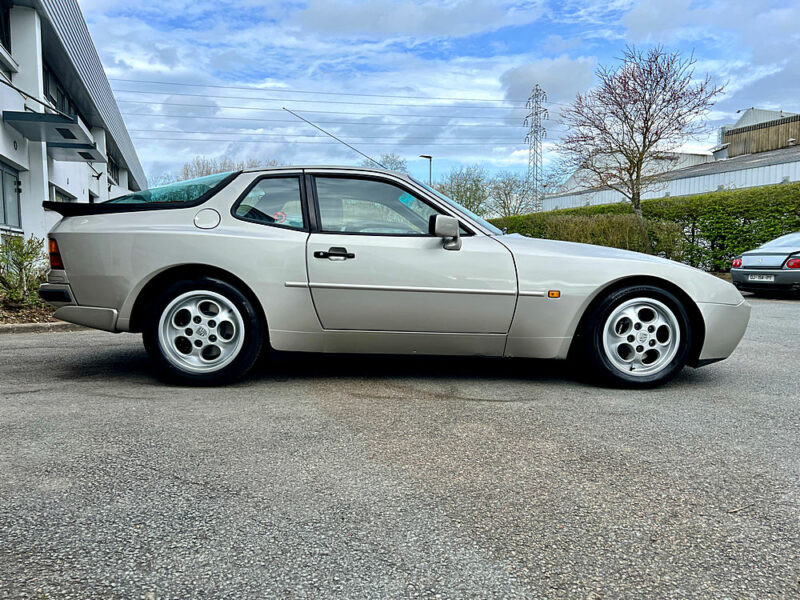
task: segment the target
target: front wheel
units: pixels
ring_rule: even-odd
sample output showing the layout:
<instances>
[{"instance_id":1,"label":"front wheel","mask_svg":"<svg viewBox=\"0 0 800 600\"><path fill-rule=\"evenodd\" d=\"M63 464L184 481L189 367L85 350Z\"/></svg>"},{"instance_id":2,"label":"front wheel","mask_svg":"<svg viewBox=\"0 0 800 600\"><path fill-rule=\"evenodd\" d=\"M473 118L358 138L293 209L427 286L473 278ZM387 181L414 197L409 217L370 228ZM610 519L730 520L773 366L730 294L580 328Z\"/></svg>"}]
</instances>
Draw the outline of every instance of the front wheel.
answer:
<instances>
[{"instance_id":1,"label":"front wheel","mask_svg":"<svg viewBox=\"0 0 800 600\"><path fill-rule=\"evenodd\" d=\"M669 291L654 286L642 285L622 288L611 293L592 309L581 332L582 360L591 374L611 385L641 388L659 385L673 378L687 363L692 345L692 335L691 324L686 310L681 301Z\"/></svg>"},{"instance_id":2,"label":"front wheel","mask_svg":"<svg viewBox=\"0 0 800 600\"><path fill-rule=\"evenodd\" d=\"M218 385L234 380L248 371L258 358L263 343L264 329L261 318L252 303L240 290L224 281L210 278L177 282L166 289L153 306L143 332L143 339L146 350L162 376L172 381L194 385Z\"/></svg>"}]
</instances>

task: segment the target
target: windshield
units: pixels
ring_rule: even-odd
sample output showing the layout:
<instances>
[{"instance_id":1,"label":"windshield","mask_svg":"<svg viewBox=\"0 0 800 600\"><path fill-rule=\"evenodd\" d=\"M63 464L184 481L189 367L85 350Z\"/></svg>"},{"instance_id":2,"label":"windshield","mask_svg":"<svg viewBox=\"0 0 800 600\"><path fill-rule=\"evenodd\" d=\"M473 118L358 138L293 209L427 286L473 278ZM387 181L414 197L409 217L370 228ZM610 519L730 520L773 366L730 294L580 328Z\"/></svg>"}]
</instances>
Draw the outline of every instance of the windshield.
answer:
<instances>
[{"instance_id":1,"label":"windshield","mask_svg":"<svg viewBox=\"0 0 800 600\"><path fill-rule=\"evenodd\" d=\"M800 232L798 233L794 233L782 236L764 244L760 247L766 249L773 248L796 247L800 247Z\"/></svg>"},{"instance_id":2,"label":"windshield","mask_svg":"<svg viewBox=\"0 0 800 600\"><path fill-rule=\"evenodd\" d=\"M214 188L232 173L226 172L149 189L108 200L107 204L137 204L146 203L151 204L184 203L193 202Z\"/></svg>"},{"instance_id":3,"label":"windshield","mask_svg":"<svg viewBox=\"0 0 800 600\"><path fill-rule=\"evenodd\" d=\"M478 223L494 235L502 235L503 233L500 229L485 220L435 189L413 178L411 178L414 182L423 187L427 190L435 194L439 198L458 210L462 212Z\"/></svg>"}]
</instances>

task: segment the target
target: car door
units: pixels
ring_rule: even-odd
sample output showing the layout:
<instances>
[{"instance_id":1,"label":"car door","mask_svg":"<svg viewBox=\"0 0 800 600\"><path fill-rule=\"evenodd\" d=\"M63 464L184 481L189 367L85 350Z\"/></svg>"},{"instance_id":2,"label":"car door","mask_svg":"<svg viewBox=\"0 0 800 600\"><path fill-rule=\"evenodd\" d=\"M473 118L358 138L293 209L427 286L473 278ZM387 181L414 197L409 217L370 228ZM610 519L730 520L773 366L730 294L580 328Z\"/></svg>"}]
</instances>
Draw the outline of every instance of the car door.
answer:
<instances>
[{"instance_id":1,"label":"car door","mask_svg":"<svg viewBox=\"0 0 800 600\"><path fill-rule=\"evenodd\" d=\"M462 333L507 333L512 318L516 300L516 274L512 255L504 246L489 236L463 227L461 250L444 250L443 240L427 233L430 216L444 212L397 181L375 176L317 174L310 178L317 222L308 239L306 253L309 283L315 308L323 328L331 330Z\"/></svg>"}]
</instances>

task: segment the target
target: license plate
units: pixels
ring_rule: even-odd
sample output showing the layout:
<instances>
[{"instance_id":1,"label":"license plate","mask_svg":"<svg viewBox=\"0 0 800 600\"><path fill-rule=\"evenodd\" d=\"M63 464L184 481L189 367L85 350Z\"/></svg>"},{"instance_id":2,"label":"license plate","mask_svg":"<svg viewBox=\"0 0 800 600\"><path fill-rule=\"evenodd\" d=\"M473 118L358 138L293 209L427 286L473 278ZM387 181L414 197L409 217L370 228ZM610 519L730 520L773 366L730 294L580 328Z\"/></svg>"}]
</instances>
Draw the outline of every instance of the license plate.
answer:
<instances>
[{"instance_id":1,"label":"license plate","mask_svg":"<svg viewBox=\"0 0 800 600\"><path fill-rule=\"evenodd\" d=\"M747 276L749 281L768 282L774 282L774 275L755 274L751 274Z\"/></svg>"}]
</instances>

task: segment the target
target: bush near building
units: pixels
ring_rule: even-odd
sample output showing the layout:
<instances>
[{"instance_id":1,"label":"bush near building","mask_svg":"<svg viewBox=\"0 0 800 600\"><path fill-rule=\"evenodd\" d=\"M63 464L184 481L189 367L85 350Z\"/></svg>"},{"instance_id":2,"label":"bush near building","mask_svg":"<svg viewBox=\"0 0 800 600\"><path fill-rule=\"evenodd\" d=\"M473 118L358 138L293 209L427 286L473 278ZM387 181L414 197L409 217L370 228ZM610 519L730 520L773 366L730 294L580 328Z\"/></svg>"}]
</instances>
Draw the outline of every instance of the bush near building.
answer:
<instances>
[{"instance_id":1,"label":"bush near building","mask_svg":"<svg viewBox=\"0 0 800 600\"><path fill-rule=\"evenodd\" d=\"M649 252L672 258L709 271L728 271L734 257L781 235L800 230L800 184L793 183L734 190L727 190L685 197L642 200L642 210L650 231ZM494 219L492 223L513 233L520 233L526 236L582 242L647 252L648 247L630 231L633 213L629 202L584 207ZM677 232L677 238L671 238L670 231Z\"/></svg>"},{"instance_id":2,"label":"bush near building","mask_svg":"<svg viewBox=\"0 0 800 600\"><path fill-rule=\"evenodd\" d=\"M33 306L38 306L42 304L38 297L38 286L45 281L48 267L48 256L45 249L44 240L33 236L25 239L20 236L4 235L0 237L0 302L7 307L18 308Z\"/></svg>"}]
</instances>

